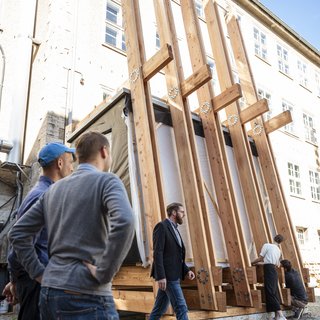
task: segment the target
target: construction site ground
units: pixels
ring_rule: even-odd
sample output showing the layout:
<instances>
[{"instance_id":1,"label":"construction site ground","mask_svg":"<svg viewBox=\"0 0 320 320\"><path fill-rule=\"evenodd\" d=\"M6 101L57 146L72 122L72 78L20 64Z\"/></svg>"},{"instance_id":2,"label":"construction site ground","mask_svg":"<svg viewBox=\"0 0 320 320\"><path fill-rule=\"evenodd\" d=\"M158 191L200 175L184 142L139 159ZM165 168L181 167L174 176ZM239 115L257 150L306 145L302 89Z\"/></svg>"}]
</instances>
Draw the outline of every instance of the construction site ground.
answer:
<instances>
[{"instance_id":1,"label":"construction site ground","mask_svg":"<svg viewBox=\"0 0 320 320\"><path fill-rule=\"evenodd\" d=\"M309 303L306 311L302 317L301 319L304 320L320 320L320 288L315 289L316 297L316 302L314 303ZM128 312L121 312L120 315L120 319L123 320L145 320L146 318L145 314L140 314ZM12 312L0 315L0 320L17 320L17 314ZM243 316L239 317L229 317L225 319L238 319L245 320L250 319L246 316ZM265 316L261 315L262 316L255 319L264 320ZM192 311L190 314L190 319L197 320L197 319L192 316ZM286 319L292 319L291 315ZM289 316L292 313L288 313ZM176 319L173 316L172 319Z\"/></svg>"}]
</instances>

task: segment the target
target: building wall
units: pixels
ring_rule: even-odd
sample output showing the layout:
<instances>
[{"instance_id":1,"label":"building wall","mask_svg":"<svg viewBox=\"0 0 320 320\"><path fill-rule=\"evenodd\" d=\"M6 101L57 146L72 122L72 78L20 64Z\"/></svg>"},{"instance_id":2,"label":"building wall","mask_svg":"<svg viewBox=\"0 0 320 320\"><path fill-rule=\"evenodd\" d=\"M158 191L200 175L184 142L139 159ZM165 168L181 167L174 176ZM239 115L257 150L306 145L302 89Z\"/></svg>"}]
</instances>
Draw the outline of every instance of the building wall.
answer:
<instances>
[{"instance_id":1,"label":"building wall","mask_svg":"<svg viewBox=\"0 0 320 320\"><path fill-rule=\"evenodd\" d=\"M106 97L113 94L128 78L126 55L123 49L121 8L119 0L108 0L108 5L112 8L113 20L106 13L106 0L85 1L73 0L60 2L49 0L40 0L38 4L35 39L41 43L35 57L33 67L26 140L25 159L32 155L39 146L35 143L47 112L51 111L66 118L66 123L83 118ZM292 107L293 123L293 130L280 129L269 136L286 199L294 225L305 232L304 245L300 246L304 262L309 263L320 263L320 221L319 217L320 201L312 199L309 170L318 173L319 166L318 151L320 111L320 67L301 54L299 49L276 35L272 28L265 25L257 18L230 0L219 0L222 15L228 9L240 17L241 28L257 89L268 96L271 111L269 115L273 117L283 111L283 101ZM8 55L8 65L13 65L14 49L14 37L13 32L22 8L14 5L20 1L1 0L1 4L4 18L4 32L0 36ZM146 45L146 57L150 58L157 51L156 34L157 27L151 0L140 0L142 24ZM19 73L13 73L13 67L8 69L6 80L5 106L1 112L0 122L1 136L10 140L10 128L3 116L14 115L10 108L10 100L14 95L14 82L19 81ZM173 0L172 4L181 54L183 59L185 78L191 74L191 68L179 5L179 1ZM220 93L204 17L202 15L200 22L208 60L212 66L215 92ZM296 182L301 182L301 194L296 194L290 191L288 168L288 162L299 167L299 178ZM152 95L163 98L167 95L163 74L159 73L151 82ZM264 37L267 56L261 59L255 52L254 27ZM306 141L303 113L313 118L314 137L313 141ZM289 73L279 71L278 58L278 45L287 52ZM298 60L306 65L308 85L301 85ZM105 43L106 35L106 25L112 31L108 36L115 36L116 46ZM190 98L190 105L193 110L198 107L195 95ZM197 1L198 10L201 16L201 1ZM316 186L320 193L320 183L318 179ZM236 68L233 60L233 67L236 75ZM316 73L319 77L317 83Z\"/></svg>"}]
</instances>

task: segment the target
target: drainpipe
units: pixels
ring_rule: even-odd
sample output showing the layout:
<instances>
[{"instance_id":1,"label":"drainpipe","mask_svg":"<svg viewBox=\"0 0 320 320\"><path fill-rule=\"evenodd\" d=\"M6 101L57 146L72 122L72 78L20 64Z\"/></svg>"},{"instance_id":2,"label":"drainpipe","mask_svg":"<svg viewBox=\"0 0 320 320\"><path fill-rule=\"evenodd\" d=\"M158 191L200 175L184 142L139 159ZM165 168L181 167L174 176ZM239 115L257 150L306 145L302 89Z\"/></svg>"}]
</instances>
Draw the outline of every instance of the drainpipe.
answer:
<instances>
[{"instance_id":1,"label":"drainpipe","mask_svg":"<svg viewBox=\"0 0 320 320\"><path fill-rule=\"evenodd\" d=\"M0 49L2 56L2 70L0 86L0 111L1 113L1 109L2 93L4 80L5 70L5 64L6 66L5 57L4 51L0 43Z\"/></svg>"}]
</instances>

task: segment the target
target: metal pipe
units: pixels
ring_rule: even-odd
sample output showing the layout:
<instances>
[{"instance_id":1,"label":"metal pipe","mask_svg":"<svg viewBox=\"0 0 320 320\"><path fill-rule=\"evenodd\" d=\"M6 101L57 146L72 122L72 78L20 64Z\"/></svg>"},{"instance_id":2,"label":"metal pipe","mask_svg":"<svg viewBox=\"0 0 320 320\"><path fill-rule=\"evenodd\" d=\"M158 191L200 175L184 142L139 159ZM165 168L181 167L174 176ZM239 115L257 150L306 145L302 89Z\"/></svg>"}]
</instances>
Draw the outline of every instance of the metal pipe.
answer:
<instances>
[{"instance_id":1,"label":"metal pipe","mask_svg":"<svg viewBox=\"0 0 320 320\"><path fill-rule=\"evenodd\" d=\"M0 43L0 50L2 54L2 62L3 60L2 66L2 70L0 86L0 111L1 113L1 109L2 93L3 85L4 81L5 69L5 56L4 51Z\"/></svg>"}]
</instances>

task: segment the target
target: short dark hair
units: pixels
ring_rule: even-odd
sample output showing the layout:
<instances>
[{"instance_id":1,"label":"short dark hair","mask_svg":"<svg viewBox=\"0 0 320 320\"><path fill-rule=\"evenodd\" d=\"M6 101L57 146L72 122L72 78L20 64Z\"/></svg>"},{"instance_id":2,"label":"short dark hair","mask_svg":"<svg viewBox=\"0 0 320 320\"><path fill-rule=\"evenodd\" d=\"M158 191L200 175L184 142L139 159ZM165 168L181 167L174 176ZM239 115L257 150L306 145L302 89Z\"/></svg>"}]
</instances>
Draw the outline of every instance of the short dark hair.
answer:
<instances>
[{"instance_id":1,"label":"short dark hair","mask_svg":"<svg viewBox=\"0 0 320 320\"><path fill-rule=\"evenodd\" d=\"M166 208L168 217L170 217L171 216L173 211L178 211L180 207L184 206L182 204L177 202L174 202L172 203L166 206L168 207Z\"/></svg>"},{"instance_id":2,"label":"short dark hair","mask_svg":"<svg viewBox=\"0 0 320 320\"><path fill-rule=\"evenodd\" d=\"M279 234L274 237L274 241L279 244L284 241L284 237L280 234Z\"/></svg>"},{"instance_id":3,"label":"short dark hair","mask_svg":"<svg viewBox=\"0 0 320 320\"><path fill-rule=\"evenodd\" d=\"M106 146L109 150L110 146L108 139L102 134L98 132L92 131L85 133L79 137L79 138L76 142L76 152L79 163L84 163L89 161L92 160L101 149L102 148Z\"/></svg>"},{"instance_id":4,"label":"short dark hair","mask_svg":"<svg viewBox=\"0 0 320 320\"><path fill-rule=\"evenodd\" d=\"M281 260L280 262L283 268L284 268L288 271L290 271L292 268L291 262L289 260L283 259L285 260Z\"/></svg>"}]
</instances>

